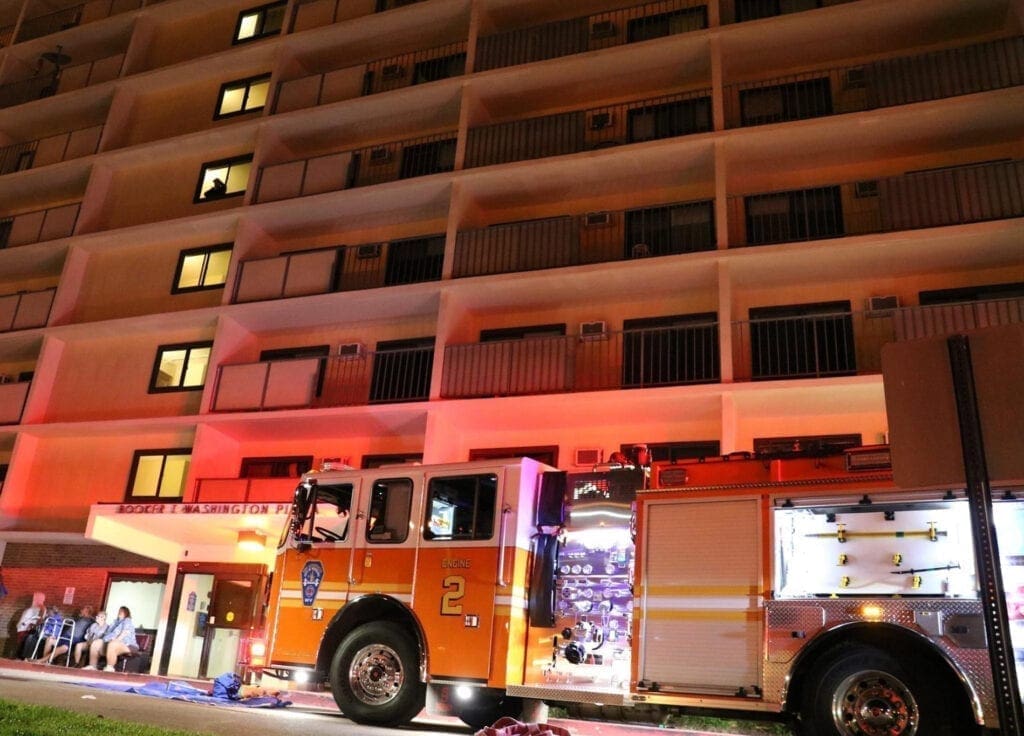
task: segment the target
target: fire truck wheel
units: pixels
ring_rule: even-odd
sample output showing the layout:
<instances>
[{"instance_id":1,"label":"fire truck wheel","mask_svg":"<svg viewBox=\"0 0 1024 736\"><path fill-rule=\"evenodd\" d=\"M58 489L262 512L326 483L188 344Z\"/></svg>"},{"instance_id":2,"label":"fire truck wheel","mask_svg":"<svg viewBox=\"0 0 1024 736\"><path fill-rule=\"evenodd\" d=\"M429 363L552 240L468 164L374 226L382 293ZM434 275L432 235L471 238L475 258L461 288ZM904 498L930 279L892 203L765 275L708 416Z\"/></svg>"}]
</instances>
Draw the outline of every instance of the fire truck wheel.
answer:
<instances>
[{"instance_id":1,"label":"fire truck wheel","mask_svg":"<svg viewBox=\"0 0 1024 736\"><path fill-rule=\"evenodd\" d=\"M479 730L490 726L503 717L507 716L518 719L522 715L523 707L523 702L521 698L500 694L490 695L482 693L476 695L471 703L455 707L455 714L467 725L475 730Z\"/></svg>"},{"instance_id":2,"label":"fire truck wheel","mask_svg":"<svg viewBox=\"0 0 1024 736\"><path fill-rule=\"evenodd\" d=\"M407 723L423 709L426 691L418 677L418 649L415 642L405 631L388 622L372 622L356 628L344 638L333 657L330 672L330 681L334 698L343 713L357 723L390 726Z\"/></svg>"},{"instance_id":3,"label":"fire truck wheel","mask_svg":"<svg viewBox=\"0 0 1024 736\"><path fill-rule=\"evenodd\" d=\"M971 719L967 719L956 693L945 687L940 673L931 672L922 662L905 669L891 654L870 647L850 645L826 653L808 675L806 688L803 694L799 732L809 736L962 736L972 732Z\"/></svg>"}]
</instances>

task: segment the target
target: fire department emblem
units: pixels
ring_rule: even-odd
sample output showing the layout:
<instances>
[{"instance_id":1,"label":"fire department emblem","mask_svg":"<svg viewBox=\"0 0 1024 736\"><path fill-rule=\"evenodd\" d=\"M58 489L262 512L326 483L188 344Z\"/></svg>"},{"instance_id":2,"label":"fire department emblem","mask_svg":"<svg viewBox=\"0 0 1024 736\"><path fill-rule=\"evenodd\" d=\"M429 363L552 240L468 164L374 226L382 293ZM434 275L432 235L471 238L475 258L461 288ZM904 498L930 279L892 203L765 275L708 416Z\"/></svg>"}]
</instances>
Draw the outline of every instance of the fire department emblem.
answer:
<instances>
[{"instance_id":1,"label":"fire department emblem","mask_svg":"<svg viewBox=\"0 0 1024 736\"><path fill-rule=\"evenodd\" d=\"M302 594L303 606L312 606L314 602L322 580L324 575L323 565L318 561L307 561L303 567L301 572Z\"/></svg>"}]
</instances>

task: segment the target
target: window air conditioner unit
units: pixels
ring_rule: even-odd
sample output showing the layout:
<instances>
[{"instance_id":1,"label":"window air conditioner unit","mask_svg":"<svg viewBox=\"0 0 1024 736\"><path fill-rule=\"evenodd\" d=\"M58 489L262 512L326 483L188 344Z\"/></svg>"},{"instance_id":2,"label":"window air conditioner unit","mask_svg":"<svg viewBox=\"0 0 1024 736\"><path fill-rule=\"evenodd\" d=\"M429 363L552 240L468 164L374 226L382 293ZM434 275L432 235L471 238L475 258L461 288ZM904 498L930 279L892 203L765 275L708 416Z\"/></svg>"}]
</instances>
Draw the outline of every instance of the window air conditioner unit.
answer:
<instances>
[{"instance_id":1,"label":"window air conditioner unit","mask_svg":"<svg viewBox=\"0 0 1024 736\"><path fill-rule=\"evenodd\" d=\"M611 112L597 112L590 115L590 130L598 130L609 127L612 125L613 120Z\"/></svg>"},{"instance_id":2,"label":"window air conditioner unit","mask_svg":"<svg viewBox=\"0 0 1024 736\"><path fill-rule=\"evenodd\" d=\"M373 244L361 245L357 247L356 255L358 259L371 259L378 258L381 254L381 244Z\"/></svg>"},{"instance_id":3,"label":"window air conditioner unit","mask_svg":"<svg viewBox=\"0 0 1024 736\"><path fill-rule=\"evenodd\" d=\"M577 466L585 466L590 467L603 463L603 451L598 448L580 448L575 450L575 457L574 464Z\"/></svg>"},{"instance_id":4,"label":"window air conditioner unit","mask_svg":"<svg viewBox=\"0 0 1024 736\"><path fill-rule=\"evenodd\" d=\"M581 341L607 339L606 325L604 321L593 321L591 322L581 322L579 328L579 336Z\"/></svg>"},{"instance_id":5,"label":"window air conditioner unit","mask_svg":"<svg viewBox=\"0 0 1024 736\"><path fill-rule=\"evenodd\" d=\"M889 316L900 306L898 297L893 295L888 296L875 296L869 297L866 301L866 308L865 312L867 317L882 317Z\"/></svg>"},{"instance_id":6,"label":"window air conditioner unit","mask_svg":"<svg viewBox=\"0 0 1024 736\"><path fill-rule=\"evenodd\" d=\"M858 182L855 185L855 198L861 198L878 197L878 180L867 180Z\"/></svg>"},{"instance_id":7,"label":"window air conditioner unit","mask_svg":"<svg viewBox=\"0 0 1024 736\"><path fill-rule=\"evenodd\" d=\"M391 153L390 149L383 147L371 149L370 156L370 162L374 164L379 164L387 162L391 160Z\"/></svg>"},{"instance_id":8,"label":"window air conditioner unit","mask_svg":"<svg viewBox=\"0 0 1024 736\"><path fill-rule=\"evenodd\" d=\"M616 26L612 21L608 20L594 22L591 27L591 38L595 39L612 37L616 35Z\"/></svg>"},{"instance_id":9,"label":"window air conditioner unit","mask_svg":"<svg viewBox=\"0 0 1024 736\"><path fill-rule=\"evenodd\" d=\"M584 223L586 227L599 227L609 225L611 221L610 212L591 212L586 214Z\"/></svg>"},{"instance_id":10,"label":"window air conditioner unit","mask_svg":"<svg viewBox=\"0 0 1024 736\"><path fill-rule=\"evenodd\" d=\"M404 67L398 64L391 64L383 67L382 72L382 78L385 80L395 80L403 77L405 73Z\"/></svg>"},{"instance_id":11,"label":"window air conditioner unit","mask_svg":"<svg viewBox=\"0 0 1024 736\"><path fill-rule=\"evenodd\" d=\"M363 357L365 350L364 344L359 342L354 342L352 343L342 344L339 346L338 353L339 358L346 360L350 360Z\"/></svg>"},{"instance_id":12,"label":"window air conditioner unit","mask_svg":"<svg viewBox=\"0 0 1024 736\"><path fill-rule=\"evenodd\" d=\"M864 88L867 83L865 71L863 67L857 67L847 70L845 74L844 85L845 89L857 89Z\"/></svg>"}]
</instances>

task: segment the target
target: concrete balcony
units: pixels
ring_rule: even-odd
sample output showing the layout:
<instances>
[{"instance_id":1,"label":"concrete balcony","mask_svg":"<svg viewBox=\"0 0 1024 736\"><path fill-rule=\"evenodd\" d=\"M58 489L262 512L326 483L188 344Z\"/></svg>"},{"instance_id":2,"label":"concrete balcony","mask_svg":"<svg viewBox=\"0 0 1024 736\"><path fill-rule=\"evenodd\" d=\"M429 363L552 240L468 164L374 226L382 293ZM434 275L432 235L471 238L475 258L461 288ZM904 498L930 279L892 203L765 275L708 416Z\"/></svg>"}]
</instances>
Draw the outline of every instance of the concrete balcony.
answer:
<instances>
[{"instance_id":1,"label":"concrete balcony","mask_svg":"<svg viewBox=\"0 0 1024 736\"><path fill-rule=\"evenodd\" d=\"M101 124L41 138L36 140L13 144L0 149L0 175L26 170L94 154L97 152L103 129Z\"/></svg>"}]
</instances>

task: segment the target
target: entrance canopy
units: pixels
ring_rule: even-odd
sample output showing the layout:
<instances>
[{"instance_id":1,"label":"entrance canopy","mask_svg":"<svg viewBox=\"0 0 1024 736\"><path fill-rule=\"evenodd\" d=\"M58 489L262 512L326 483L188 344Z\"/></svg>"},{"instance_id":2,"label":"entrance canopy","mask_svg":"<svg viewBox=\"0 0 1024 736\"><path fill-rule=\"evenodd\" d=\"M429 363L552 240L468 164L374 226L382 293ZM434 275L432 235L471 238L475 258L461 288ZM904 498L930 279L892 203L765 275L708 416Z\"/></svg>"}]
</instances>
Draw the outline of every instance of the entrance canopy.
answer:
<instances>
[{"instance_id":1,"label":"entrance canopy","mask_svg":"<svg viewBox=\"0 0 1024 736\"><path fill-rule=\"evenodd\" d=\"M278 540L285 524L290 507L288 503L239 502L235 503L133 503L97 504L92 506L85 534L86 538L157 560L172 564L185 560L273 564Z\"/></svg>"}]
</instances>

